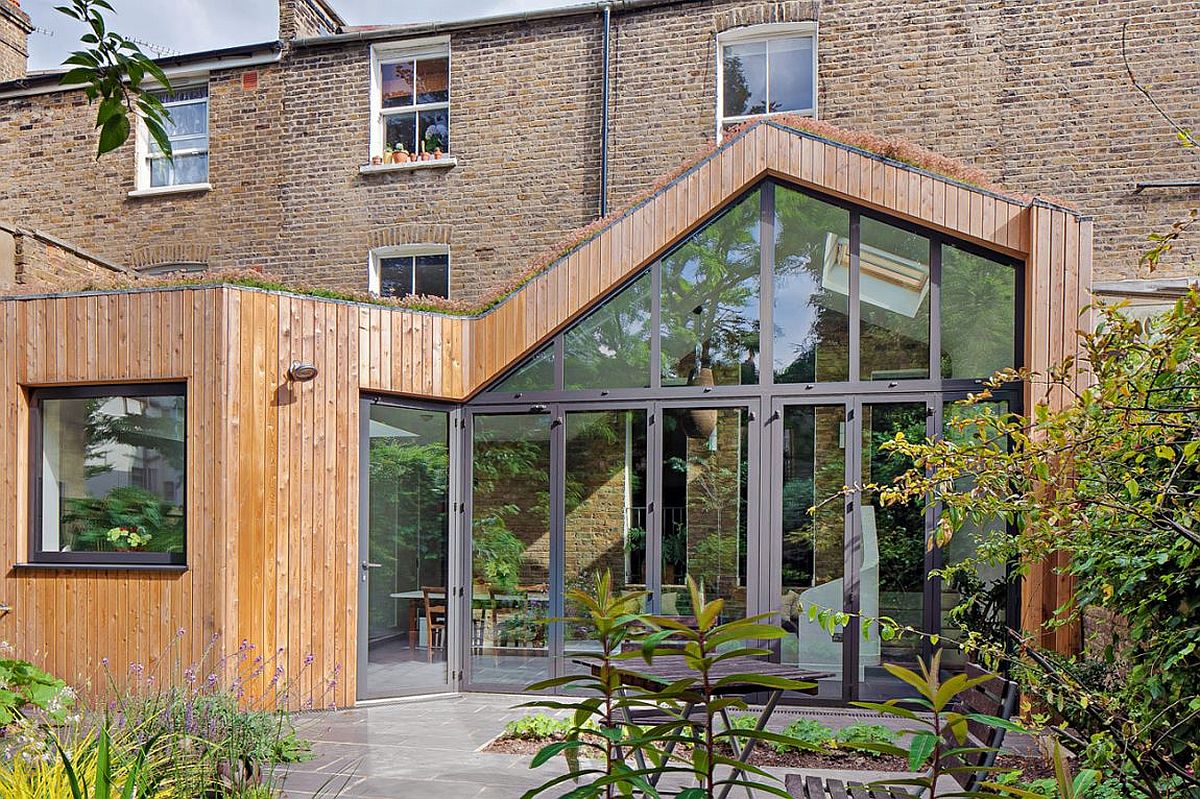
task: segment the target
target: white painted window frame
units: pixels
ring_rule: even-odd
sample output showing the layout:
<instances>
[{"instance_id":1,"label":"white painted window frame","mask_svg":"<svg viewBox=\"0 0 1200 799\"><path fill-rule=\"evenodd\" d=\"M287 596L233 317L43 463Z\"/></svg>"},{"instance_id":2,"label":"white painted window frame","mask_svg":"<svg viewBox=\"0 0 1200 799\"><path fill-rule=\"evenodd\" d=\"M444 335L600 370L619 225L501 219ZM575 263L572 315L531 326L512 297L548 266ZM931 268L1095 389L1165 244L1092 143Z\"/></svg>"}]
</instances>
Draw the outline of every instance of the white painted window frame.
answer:
<instances>
[{"instance_id":1,"label":"white painted window frame","mask_svg":"<svg viewBox=\"0 0 1200 799\"><path fill-rule=\"evenodd\" d=\"M386 118L390 116L430 110L446 109L448 127L450 123L452 96L449 82L453 67L449 36L437 36L404 41L373 44L370 49L370 127L369 158L384 155ZM441 58L447 58L447 88L448 100L444 102L417 104L400 108L384 109L382 105L382 65L399 61Z\"/></svg>"},{"instance_id":2,"label":"white painted window frame","mask_svg":"<svg viewBox=\"0 0 1200 799\"><path fill-rule=\"evenodd\" d=\"M815 20L783 23L767 23L730 29L717 34L716 41L716 99L715 114L716 122L715 133L717 142L721 141L723 128L728 124L741 122L761 116L786 113L818 117L818 51L819 47L818 24ZM812 40L812 73L813 79L812 94L813 102L811 108L780 111L759 115L724 116L724 50L727 45L763 42L774 39L800 38L807 37ZM767 61L768 91L768 103L770 94L769 79L769 47Z\"/></svg>"},{"instance_id":3,"label":"white painted window frame","mask_svg":"<svg viewBox=\"0 0 1200 799\"><path fill-rule=\"evenodd\" d=\"M212 188L208 174L204 182L155 187L151 185L150 161L154 158L150 151L150 136L143 117L138 113L136 124L135 150L136 164L136 182L134 195L144 195L205 190ZM209 77L207 73L191 73L183 75L170 77L173 91L204 87L206 91L205 103L206 115L206 137L210 145L203 148L186 148L172 151L177 155L190 155L210 152L211 143L211 92L209 88ZM164 103L169 112L172 106L192 104L197 100L187 100L176 103ZM208 168L211 174L211 156Z\"/></svg>"},{"instance_id":4,"label":"white painted window frame","mask_svg":"<svg viewBox=\"0 0 1200 799\"><path fill-rule=\"evenodd\" d=\"M368 292L375 296L380 296L381 288L381 259L396 257L409 257L429 255L445 255L447 259L447 298L450 294L450 288L453 272L452 258L449 246L444 244L409 244L405 245L393 245L376 248L370 251L368 265ZM413 279L415 288L416 273L414 265Z\"/></svg>"}]
</instances>

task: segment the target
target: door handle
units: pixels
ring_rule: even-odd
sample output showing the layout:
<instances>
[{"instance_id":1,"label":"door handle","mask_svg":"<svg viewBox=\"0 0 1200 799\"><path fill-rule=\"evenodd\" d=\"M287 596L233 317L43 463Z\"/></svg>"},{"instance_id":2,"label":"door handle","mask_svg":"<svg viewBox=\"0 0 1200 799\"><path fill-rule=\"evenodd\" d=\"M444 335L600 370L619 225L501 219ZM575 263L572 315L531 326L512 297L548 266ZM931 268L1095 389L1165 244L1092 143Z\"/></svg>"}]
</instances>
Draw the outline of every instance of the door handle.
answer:
<instances>
[{"instance_id":1,"label":"door handle","mask_svg":"<svg viewBox=\"0 0 1200 799\"><path fill-rule=\"evenodd\" d=\"M372 569L382 568L383 564L364 561L361 564L361 568L365 571Z\"/></svg>"}]
</instances>

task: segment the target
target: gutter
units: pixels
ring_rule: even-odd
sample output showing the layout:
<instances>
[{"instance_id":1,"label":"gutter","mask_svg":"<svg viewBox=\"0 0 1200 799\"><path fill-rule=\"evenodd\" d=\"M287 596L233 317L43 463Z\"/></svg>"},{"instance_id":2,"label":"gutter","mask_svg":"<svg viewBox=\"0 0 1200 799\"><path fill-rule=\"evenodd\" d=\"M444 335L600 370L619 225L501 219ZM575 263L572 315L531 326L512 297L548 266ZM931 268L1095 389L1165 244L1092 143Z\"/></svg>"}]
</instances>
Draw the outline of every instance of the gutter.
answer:
<instances>
[{"instance_id":1,"label":"gutter","mask_svg":"<svg viewBox=\"0 0 1200 799\"><path fill-rule=\"evenodd\" d=\"M279 63L284 43L277 41L262 43L237 46L167 57L154 60L169 77L199 72L209 72L224 69L232 69ZM0 100L74 90L83 88L83 84L63 85L59 82L67 70L54 70L40 73L0 84Z\"/></svg>"},{"instance_id":2,"label":"gutter","mask_svg":"<svg viewBox=\"0 0 1200 799\"><path fill-rule=\"evenodd\" d=\"M315 37L298 38L290 42L291 46L298 49L309 47L324 46L458 31L510 24L584 15L603 12L606 7L621 11L646 9L660 6L681 5L689 4L695 0L595 0L590 2L555 8L517 12L453 21L401 24Z\"/></svg>"}]
</instances>

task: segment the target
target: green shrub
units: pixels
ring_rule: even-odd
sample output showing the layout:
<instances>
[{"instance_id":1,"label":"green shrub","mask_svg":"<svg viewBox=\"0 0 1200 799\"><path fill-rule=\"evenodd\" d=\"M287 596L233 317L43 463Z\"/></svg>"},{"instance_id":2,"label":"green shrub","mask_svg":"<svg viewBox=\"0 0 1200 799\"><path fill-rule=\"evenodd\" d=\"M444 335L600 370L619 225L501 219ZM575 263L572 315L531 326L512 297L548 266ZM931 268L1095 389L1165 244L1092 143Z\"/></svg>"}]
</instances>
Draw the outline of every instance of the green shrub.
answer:
<instances>
[{"instance_id":1,"label":"green shrub","mask_svg":"<svg viewBox=\"0 0 1200 799\"><path fill-rule=\"evenodd\" d=\"M776 742L772 744L777 752L784 753L817 749L828 749L834 740L834 733L829 727L812 719L801 718L792 721L782 730L782 734L799 742L804 746L792 745Z\"/></svg>"},{"instance_id":2,"label":"green shrub","mask_svg":"<svg viewBox=\"0 0 1200 799\"><path fill-rule=\"evenodd\" d=\"M837 744L842 748L861 751L873 755L878 753L862 745L884 744L889 745L895 742L895 733L887 727L879 724L856 722L844 728L837 733Z\"/></svg>"},{"instance_id":3,"label":"green shrub","mask_svg":"<svg viewBox=\"0 0 1200 799\"><path fill-rule=\"evenodd\" d=\"M26 707L41 709L51 721L60 722L74 705L75 695L65 682L24 660L0 659L0 728L16 721Z\"/></svg>"},{"instance_id":4,"label":"green shrub","mask_svg":"<svg viewBox=\"0 0 1200 799\"><path fill-rule=\"evenodd\" d=\"M570 720L556 718L545 713L538 713L524 716L508 723L502 738L529 740L541 740L564 737L572 728Z\"/></svg>"},{"instance_id":5,"label":"green shrub","mask_svg":"<svg viewBox=\"0 0 1200 799\"><path fill-rule=\"evenodd\" d=\"M756 729L758 722L758 716L753 714L734 714L730 716L731 728L735 730L752 730Z\"/></svg>"}]
</instances>

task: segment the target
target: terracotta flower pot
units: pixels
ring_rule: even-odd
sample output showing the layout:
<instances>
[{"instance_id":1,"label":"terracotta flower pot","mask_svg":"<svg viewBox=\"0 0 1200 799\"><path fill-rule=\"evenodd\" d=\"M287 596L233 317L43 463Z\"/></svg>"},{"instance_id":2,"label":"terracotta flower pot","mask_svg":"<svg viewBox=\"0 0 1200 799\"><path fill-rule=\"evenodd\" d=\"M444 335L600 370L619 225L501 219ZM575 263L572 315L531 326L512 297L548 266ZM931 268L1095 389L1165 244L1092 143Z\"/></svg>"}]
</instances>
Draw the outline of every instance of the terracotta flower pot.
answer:
<instances>
[{"instance_id":1,"label":"terracotta flower pot","mask_svg":"<svg viewBox=\"0 0 1200 799\"><path fill-rule=\"evenodd\" d=\"M683 418L684 433L690 438L697 439L708 439L716 428L719 412L715 409L698 409L689 411ZM689 381L689 385L708 387L715 386L715 381L711 367L701 367Z\"/></svg>"},{"instance_id":2,"label":"terracotta flower pot","mask_svg":"<svg viewBox=\"0 0 1200 799\"><path fill-rule=\"evenodd\" d=\"M443 156L443 152L440 147L435 149L434 154L434 160L440 160Z\"/></svg>"},{"instance_id":3,"label":"terracotta flower pot","mask_svg":"<svg viewBox=\"0 0 1200 799\"><path fill-rule=\"evenodd\" d=\"M382 164L382 156L373 156L371 159L371 165L378 165Z\"/></svg>"}]
</instances>

